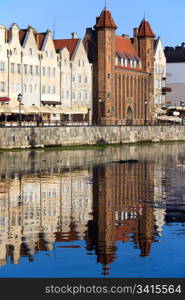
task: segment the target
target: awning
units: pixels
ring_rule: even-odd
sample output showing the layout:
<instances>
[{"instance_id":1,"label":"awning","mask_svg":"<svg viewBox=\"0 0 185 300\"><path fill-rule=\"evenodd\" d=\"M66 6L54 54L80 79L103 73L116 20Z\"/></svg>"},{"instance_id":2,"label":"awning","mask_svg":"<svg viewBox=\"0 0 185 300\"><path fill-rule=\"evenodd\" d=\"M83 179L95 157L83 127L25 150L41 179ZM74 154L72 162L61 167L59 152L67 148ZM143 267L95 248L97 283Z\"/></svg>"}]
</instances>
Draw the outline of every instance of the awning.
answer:
<instances>
[{"instance_id":1,"label":"awning","mask_svg":"<svg viewBox=\"0 0 185 300\"><path fill-rule=\"evenodd\" d=\"M57 107L41 106L43 107L35 106L27 106L21 105L21 113L29 115L30 114L67 114L65 115L74 114L87 114L88 112L88 108L86 107L71 107L73 108L67 107ZM3 114L19 114L20 110L19 106L18 106L2 105L4 106L0 106L0 113Z\"/></svg>"},{"instance_id":2,"label":"awning","mask_svg":"<svg viewBox=\"0 0 185 300\"><path fill-rule=\"evenodd\" d=\"M169 109L168 110L182 111L185 111L185 107L183 106L171 106L167 108Z\"/></svg>"},{"instance_id":3,"label":"awning","mask_svg":"<svg viewBox=\"0 0 185 300\"><path fill-rule=\"evenodd\" d=\"M155 111L156 114L157 112L157 115L165 115L166 114L166 110L160 109L162 108L157 108Z\"/></svg>"},{"instance_id":4,"label":"awning","mask_svg":"<svg viewBox=\"0 0 185 300\"><path fill-rule=\"evenodd\" d=\"M63 107L64 114L87 114L88 112L88 108L86 107L74 107L70 108L66 107L64 109Z\"/></svg>"},{"instance_id":5,"label":"awning","mask_svg":"<svg viewBox=\"0 0 185 300\"><path fill-rule=\"evenodd\" d=\"M12 113L16 114L19 114L19 106L15 106L3 105L4 106L0 106L0 113L7 114L14 114ZM24 113L24 109L22 106L21 109L22 113Z\"/></svg>"},{"instance_id":6,"label":"awning","mask_svg":"<svg viewBox=\"0 0 185 300\"><path fill-rule=\"evenodd\" d=\"M165 121L172 122L181 123L182 121L182 119L178 117L170 116L165 116L167 115L163 116L157 116L156 119L161 121Z\"/></svg>"},{"instance_id":7,"label":"awning","mask_svg":"<svg viewBox=\"0 0 185 300\"><path fill-rule=\"evenodd\" d=\"M34 106L22 106L21 108L21 112L27 114L39 114L40 112L40 107ZM22 110L23 108L23 112Z\"/></svg>"},{"instance_id":8,"label":"awning","mask_svg":"<svg viewBox=\"0 0 185 300\"><path fill-rule=\"evenodd\" d=\"M8 97L0 97L0 101L5 102L9 102L11 99Z\"/></svg>"},{"instance_id":9,"label":"awning","mask_svg":"<svg viewBox=\"0 0 185 300\"><path fill-rule=\"evenodd\" d=\"M53 101L49 100L51 101L47 100L42 100L44 101L41 101L43 105L61 105L61 102L59 101Z\"/></svg>"}]
</instances>

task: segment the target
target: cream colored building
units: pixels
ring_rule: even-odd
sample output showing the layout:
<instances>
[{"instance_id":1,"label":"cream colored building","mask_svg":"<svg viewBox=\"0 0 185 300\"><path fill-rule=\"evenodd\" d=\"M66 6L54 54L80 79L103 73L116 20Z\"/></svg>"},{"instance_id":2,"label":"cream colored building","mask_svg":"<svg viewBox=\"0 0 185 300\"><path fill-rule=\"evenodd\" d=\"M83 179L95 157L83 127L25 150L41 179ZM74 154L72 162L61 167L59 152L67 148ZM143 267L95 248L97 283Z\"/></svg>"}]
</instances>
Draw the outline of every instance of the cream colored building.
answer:
<instances>
[{"instance_id":1,"label":"cream colored building","mask_svg":"<svg viewBox=\"0 0 185 300\"><path fill-rule=\"evenodd\" d=\"M156 41L155 39L154 58L154 102L155 108L159 107L159 108L164 106L165 104L165 97L166 97L163 91L163 87L164 89L166 85L166 59L163 48L162 42L160 38L159 37Z\"/></svg>"},{"instance_id":2,"label":"cream colored building","mask_svg":"<svg viewBox=\"0 0 185 300\"><path fill-rule=\"evenodd\" d=\"M43 33L39 33L29 25L27 29L20 29L17 24L14 24L8 29L1 25L0 28L0 97L1 103L8 102L8 97L10 100L10 105L18 104L17 99L19 93L23 94L23 104L27 106L35 105L38 106L47 105L67 107L71 108L80 106L86 107L89 111L89 117L92 109L92 66L89 62L84 48L82 40L78 38L76 33L73 33L71 39L67 39L53 40L50 29Z\"/></svg>"}]
</instances>

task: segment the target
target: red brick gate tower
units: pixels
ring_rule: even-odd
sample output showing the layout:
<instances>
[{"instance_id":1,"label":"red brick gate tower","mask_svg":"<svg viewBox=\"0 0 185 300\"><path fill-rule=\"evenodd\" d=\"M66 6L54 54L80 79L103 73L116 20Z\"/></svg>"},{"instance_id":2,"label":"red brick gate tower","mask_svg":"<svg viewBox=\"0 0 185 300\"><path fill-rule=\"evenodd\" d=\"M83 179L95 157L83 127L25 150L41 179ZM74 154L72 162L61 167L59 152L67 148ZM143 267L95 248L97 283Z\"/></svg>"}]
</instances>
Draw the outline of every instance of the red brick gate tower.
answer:
<instances>
[{"instance_id":1,"label":"red brick gate tower","mask_svg":"<svg viewBox=\"0 0 185 300\"><path fill-rule=\"evenodd\" d=\"M94 92L93 99L93 120L97 123L109 123L115 120L114 116L114 112L115 108L113 103L115 90L114 88L115 82L115 31L117 27L112 17L110 12L105 8L102 12L100 16L96 20L96 24L94 27L95 31L90 28L87 29L86 34L84 41L85 46L90 60L93 64L94 71L93 72L93 88Z\"/></svg>"},{"instance_id":2,"label":"red brick gate tower","mask_svg":"<svg viewBox=\"0 0 185 300\"><path fill-rule=\"evenodd\" d=\"M141 23L139 27L134 29L134 46L136 51L142 62L143 67L144 71L148 74L148 81L146 78L145 81L146 81L145 86L145 97L148 102L147 107L147 118L151 123L153 119L154 101L154 41L155 35L148 21L144 18Z\"/></svg>"}]
</instances>

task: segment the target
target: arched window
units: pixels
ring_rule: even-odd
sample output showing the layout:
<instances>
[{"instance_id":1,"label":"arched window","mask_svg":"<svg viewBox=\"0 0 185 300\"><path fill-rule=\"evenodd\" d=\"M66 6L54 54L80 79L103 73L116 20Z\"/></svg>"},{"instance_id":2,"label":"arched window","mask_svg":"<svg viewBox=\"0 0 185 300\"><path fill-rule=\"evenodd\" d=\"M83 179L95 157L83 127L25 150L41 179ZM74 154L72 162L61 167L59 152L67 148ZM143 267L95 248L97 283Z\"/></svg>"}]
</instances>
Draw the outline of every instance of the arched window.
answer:
<instances>
[{"instance_id":1,"label":"arched window","mask_svg":"<svg viewBox=\"0 0 185 300\"><path fill-rule=\"evenodd\" d=\"M127 117L126 121L128 125L132 125L133 121L133 113L131 108L129 105L127 112Z\"/></svg>"}]
</instances>

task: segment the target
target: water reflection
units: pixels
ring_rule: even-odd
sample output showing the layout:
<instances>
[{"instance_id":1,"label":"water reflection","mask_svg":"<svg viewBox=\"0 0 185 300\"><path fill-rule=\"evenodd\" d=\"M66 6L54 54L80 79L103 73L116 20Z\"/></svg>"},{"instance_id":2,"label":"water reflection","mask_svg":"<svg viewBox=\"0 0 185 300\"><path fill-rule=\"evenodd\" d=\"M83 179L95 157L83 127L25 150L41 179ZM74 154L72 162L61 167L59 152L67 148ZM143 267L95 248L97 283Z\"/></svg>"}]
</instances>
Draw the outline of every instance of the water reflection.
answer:
<instances>
[{"instance_id":1,"label":"water reflection","mask_svg":"<svg viewBox=\"0 0 185 300\"><path fill-rule=\"evenodd\" d=\"M66 248L75 250L82 246L76 245L75 241L85 241L85 248L79 259L83 260L83 256L91 255L96 256L97 263L102 265L101 275L106 276L111 275L111 268L117 259L119 243L132 243L133 248L139 251L139 257L144 258L150 256L152 252L153 243L158 242L163 234L164 225L180 222L182 225L185 221L185 193L184 182L185 172L183 160L185 145L165 145L159 146L111 148L103 151L84 151L47 152L1 153L0 164L0 266L4 266L10 263L21 264L21 257L27 257L27 261L34 263L35 255L41 251L54 251L56 242L61 251ZM70 268L75 268L75 262L68 256ZM179 234L184 234L183 227ZM83 273L83 270L79 270L79 275ZM60 274L64 277L69 274Z\"/></svg>"}]
</instances>

